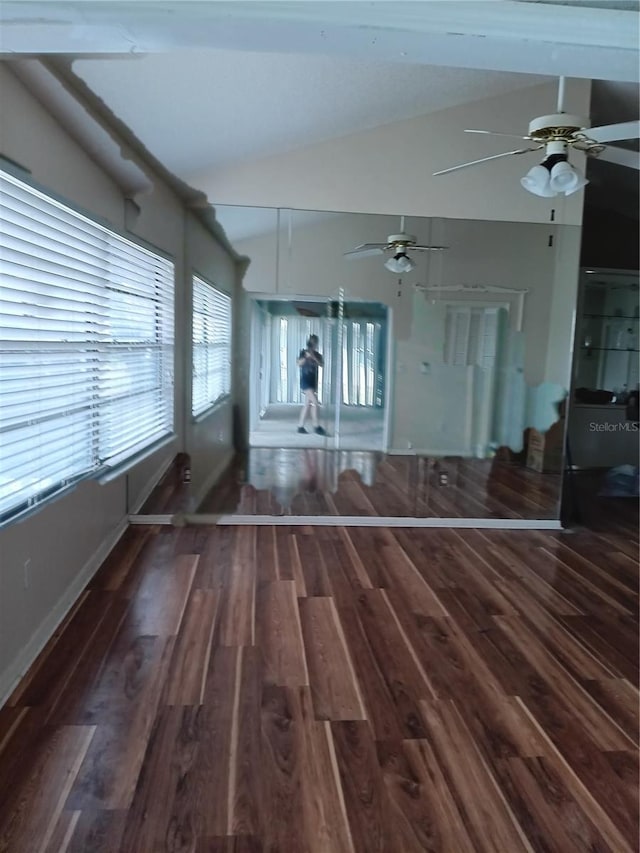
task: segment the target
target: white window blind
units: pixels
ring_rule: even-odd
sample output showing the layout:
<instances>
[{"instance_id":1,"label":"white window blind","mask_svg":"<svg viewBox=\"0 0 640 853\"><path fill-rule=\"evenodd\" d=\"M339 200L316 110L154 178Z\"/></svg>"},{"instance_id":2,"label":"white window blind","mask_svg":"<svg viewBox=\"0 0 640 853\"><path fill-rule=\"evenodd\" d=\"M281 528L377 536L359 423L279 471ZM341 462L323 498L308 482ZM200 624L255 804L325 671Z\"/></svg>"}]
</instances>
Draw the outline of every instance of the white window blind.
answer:
<instances>
[{"instance_id":1,"label":"white window blind","mask_svg":"<svg viewBox=\"0 0 640 853\"><path fill-rule=\"evenodd\" d=\"M118 463L173 431L173 264L83 216L10 175L0 171L0 518L6 517L38 501L75 480Z\"/></svg>"},{"instance_id":2,"label":"white window blind","mask_svg":"<svg viewBox=\"0 0 640 853\"><path fill-rule=\"evenodd\" d=\"M193 276L193 361L192 384L192 415L197 416L229 394L231 390L231 298L200 278Z\"/></svg>"}]
</instances>

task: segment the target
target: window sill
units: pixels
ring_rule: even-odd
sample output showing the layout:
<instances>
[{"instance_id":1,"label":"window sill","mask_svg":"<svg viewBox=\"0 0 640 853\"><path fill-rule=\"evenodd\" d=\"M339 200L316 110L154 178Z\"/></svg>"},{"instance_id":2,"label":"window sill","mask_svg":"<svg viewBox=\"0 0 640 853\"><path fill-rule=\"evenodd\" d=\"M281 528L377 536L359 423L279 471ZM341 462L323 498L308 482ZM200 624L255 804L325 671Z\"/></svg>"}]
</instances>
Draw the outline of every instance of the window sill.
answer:
<instances>
[{"instance_id":1,"label":"window sill","mask_svg":"<svg viewBox=\"0 0 640 853\"><path fill-rule=\"evenodd\" d=\"M151 445L130 456L113 466L105 470L103 474L96 478L99 485L105 485L125 474L133 467L143 461L170 444L178 437L173 432Z\"/></svg>"}]
</instances>

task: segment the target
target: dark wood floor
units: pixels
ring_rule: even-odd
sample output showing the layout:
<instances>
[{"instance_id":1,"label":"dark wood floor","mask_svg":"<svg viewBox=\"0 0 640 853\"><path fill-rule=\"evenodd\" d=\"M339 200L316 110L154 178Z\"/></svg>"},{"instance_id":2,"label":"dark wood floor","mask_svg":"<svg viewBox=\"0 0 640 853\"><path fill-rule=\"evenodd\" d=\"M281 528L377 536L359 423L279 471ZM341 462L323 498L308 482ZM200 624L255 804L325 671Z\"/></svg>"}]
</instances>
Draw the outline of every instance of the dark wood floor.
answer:
<instances>
[{"instance_id":1,"label":"dark wood floor","mask_svg":"<svg viewBox=\"0 0 640 853\"><path fill-rule=\"evenodd\" d=\"M513 463L455 457L438 460L412 456L389 456L368 451L339 451L291 449L251 448L248 456L238 456L220 481L198 507L189 507L202 513L226 514L436 517L509 518L555 519L559 515L560 475L539 473ZM188 509L189 487L177 487L175 474L170 473L152 494L143 511L148 514L178 512Z\"/></svg>"},{"instance_id":2,"label":"dark wood floor","mask_svg":"<svg viewBox=\"0 0 640 853\"><path fill-rule=\"evenodd\" d=\"M636 851L638 834L638 707L637 542L628 531L560 532L231 526L186 528L136 527L127 532L0 715L0 850L15 853L144 853L150 851L325 853L520 851Z\"/></svg>"}]
</instances>

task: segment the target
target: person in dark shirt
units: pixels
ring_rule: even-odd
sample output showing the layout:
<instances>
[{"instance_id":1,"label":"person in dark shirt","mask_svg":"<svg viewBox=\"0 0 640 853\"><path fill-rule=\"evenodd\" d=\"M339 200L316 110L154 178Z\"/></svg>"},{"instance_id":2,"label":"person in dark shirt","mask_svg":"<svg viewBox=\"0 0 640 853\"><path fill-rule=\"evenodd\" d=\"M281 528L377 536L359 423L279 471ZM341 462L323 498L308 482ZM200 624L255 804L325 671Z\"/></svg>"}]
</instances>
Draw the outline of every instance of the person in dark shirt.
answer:
<instances>
[{"instance_id":1,"label":"person in dark shirt","mask_svg":"<svg viewBox=\"0 0 640 853\"><path fill-rule=\"evenodd\" d=\"M306 349L301 351L297 362L300 369L300 386L305 398L304 405L300 417L297 431L302 434L307 432L304 425L307 418L310 413L315 434L326 435L325 431L318 423L318 410L319 404L317 395L318 381L318 367L323 365L323 358L317 349L319 340L317 335L312 335L308 339Z\"/></svg>"}]
</instances>

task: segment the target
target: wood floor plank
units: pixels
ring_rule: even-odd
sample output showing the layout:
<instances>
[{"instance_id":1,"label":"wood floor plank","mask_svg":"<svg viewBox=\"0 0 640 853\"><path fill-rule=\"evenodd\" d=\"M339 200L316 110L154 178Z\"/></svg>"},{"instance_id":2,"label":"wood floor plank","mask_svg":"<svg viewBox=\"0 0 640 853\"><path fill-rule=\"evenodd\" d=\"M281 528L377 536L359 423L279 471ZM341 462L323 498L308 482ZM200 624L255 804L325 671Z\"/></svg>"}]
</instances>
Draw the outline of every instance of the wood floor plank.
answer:
<instances>
[{"instance_id":1,"label":"wood floor plank","mask_svg":"<svg viewBox=\"0 0 640 853\"><path fill-rule=\"evenodd\" d=\"M89 588L116 591L120 590L123 584L136 562L140 562L140 558L149 541L153 538L157 528L139 526L141 527L129 527L118 542L89 584Z\"/></svg>"},{"instance_id":2,"label":"wood floor plank","mask_svg":"<svg viewBox=\"0 0 640 853\"><path fill-rule=\"evenodd\" d=\"M477 850L498 853L505 851L532 851L533 848L509 805L454 703L443 701L435 703L424 700L421 704L438 759L455 787L461 809L470 829ZM483 790L483 800L472 793Z\"/></svg>"},{"instance_id":3,"label":"wood floor plank","mask_svg":"<svg viewBox=\"0 0 640 853\"><path fill-rule=\"evenodd\" d=\"M66 853L69 848L70 842L76 828L81 812L79 811L72 812L66 811L62 811L54 830L45 848L43 848L44 853Z\"/></svg>"},{"instance_id":4,"label":"wood floor plank","mask_svg":"<svg viewBox=\"0 0 640 853\"><path fill-rule=\"evenodd\" d=\"M0 850L19 851L45 851L54 834L64 806L95 732L95 726L70 726L60 728L52 732L22 790L14 792L13 796L3 803L3 810L6 810L5 820L0 822Z\"/></svg>"},{"instance_id":5,"label":"wood floor plank","mask_svg":"<svg viewBox=\"0 0 640 853\"><path fill-rule=\"evenodd\" d=\"M631 682L637 689L639 669L638 664L634 661L635 651L633 647L629 647L627 638L620 637L612 626L601 624L591 615L576 617L562 617L561 622L563 626L570 634L575 636L590 652L593 656L602 661L616 676L623 677Z\"/></svg>"},{"instance_id":6,"label":"wood floor plank","mask_svg":"<svg viewBox=\"0 0 640 853\"><path fill-rule=\"evenodd\" d=\"M589 694L603 709L607 714L634 744L638 745L639 725L639 707L637 691L627 680L615 678L597 681L584 681L583 686Z\"/></svg>"},{"instance_id":7,"label":"wood floor plank","mask_svg":"<svg viewBox=\"0 0 640 853\"><path fill-rule=\"evenodd\" d=\"M415 739L403 742L402 749L410 764L410 772L420 786L424 806L429 808L427 819L414 821L425 836L425 842L434 837L430 848L426 842L423 849L455 850L464 853L471 853L476 850L453 792L429 742ZM400 781L400 786L404 795L405 787ZM402 798L406 809L406 797ZM397 779L393 779L394 783L397 789ZM412 810L418 810L412 804Z\"/></svg>"},{"instance_id":8,"label":"wood floor plank","mask_svg":"<svg viewBox=\"0 0 640 853\"><path fill-rule=\"evenodd\" d=\"M381 740L400 740L403 736L403 730L396 708L392 691L385 678L367 638L366 633L359 618L355 607L338 608L338 613L351 655L356 677L360 686L363 699L375 737Z\"/></svg>"},{"instance_id":9,"label":"wood floor plank","mask_svg":"<svg viewBox=\"0 0 640 853\"><path fill-rule=\"evenodd\" d=\"M435 695L435 691L423 665L408 641L405 633L399 624L383 590L362 591L357 597L357 617L362 625L370 648L393 701L396 715L404 737L425 737L426 733L420 711L419 698Z\"/></svg>"},{"instance_id":10,"label":"wood floor plank","mask_svg":"<svg viewBox=\"0 0 640 853\"><path fill-rule=\"evenodd\" d=\"M309 676L299 615L295 581L280 581L261 584L258 590L256 606L256 620L258 628L258 642L262 652L265 683L281 686L300 686L309 684Z\"/></svg>"},{"instance_id":11,"label":"wood floor plank","mask_svg":"<svg viewBox=\"0 0 640 853\"><path fill-rule=\"evenodd\" d=\"M379 742L377 746L377 754L390 803L389 818L394 830L394 835L404 836L402 849L413 850L438 850L444 847L441 831L431 797L433 785L429 785L423 792L421 778L404 749L407 742L399 743ZM467 849L472 849L468 843Z\"/></svg>"},{"instance_id":12,"label":"wood floor plank","mask_svg":"<svg viewBox=\"0 0 640 853\"><path fill-rule=\"evenodd\" d=\"M331 723L331 729L351 833L356 851L370 851L374 853L395 849L413 851L417 849L408 832L405 824L401 825L393 820L393 814L378 761L371 730L365 721L338 721Z\"/></svg>"},{"instance_id":13,"label":"wood floor plank","mask_svg":"<svg viewBox=\"0 0 640 853\"><path fill-rule=\"evenodd\" d=\"M197 828L193 811L193 804L188 802L186 810L180 809L178 794L193 782L193 773L198 747L198 716L196 708L163 707L159 713L140 772L134 796L129 809L122 842L123 849L144 853L150 853L162 849L178 850L192 848L195 842Z\"/></svg>"},{"instance_id":14,"label":"wood floor plank","mask_svg":"<svg viewBox=\"0 0 640 853\"><path fill-rule=\"evenodd\" d=\"M437 593L425 579L424 574L419 571L409 556L400 546L387 544L382 546L381 551L385 566L385 571L389 580L386 585L399 589L406 597L411 610L424 616L438 615L445 616L447 612Z\"/></svg>"},{"instance_id":15,"label":"wood floor plank","mask_svg":"<svg viewBox=\"0 0 640 853\"><path fill-rule=\"evenodd\" d=\"M364 561L370 566L373 561L367 559L367 555L362 554L361 552L354 544L355 529L341 528L341 534L349 560L345 568L346 572L354 587L371 588L374 586Z\"/></svg>"},{"instance_id":16,"label":"wood floor plank","mask_svg":"<svg viewBox=\"0 0 640 853\"><path fill-rule=\"evenodd\" d=\"M64 618L60 626L53 634L33 663L29 670L16 686L7 701L8 707L33 704L39 704L42 700L34 702L33 697L34 683L43 693L46 689L47 685L48 668L47 664L58 643L68 641L69 635L66 630L69 624L84 610L83 606L89 597L89 590L84 590ZM67 659L67 655L63 653L52 658L57 666L64 665ZM30 690L32 695L32 702L24 700Z\"/></svg>"},{"instance_id":17,"label":"wood floor plank","mask_svg":"<svg viewBox=\"0 0 640 853\"><path fill-rule=\"evenodd\" d=\"M638 833L638 674L637 562L623 537L627 519L611 528L564 532L264 526L149 527L123 538L0 713L0 851L7 853L223 853L418 853L517 853L521 852L636 853ZM437 486L434 469L400 457L383 463L397 507L407 486L422 488L428 504L415 494L416 511L455 514L478 502L493 473L449 460L451 489ZM497 473L500 489L490 495L495 507L524 481L520 511L549 497L538 477L526 482L507 468ZM342 500L355 508L367 501L379 512L385 501L384 485L365 486L355 473L345 472ZM273 494L245 488L243 500L250 511L278 508ZM304 511L334 511L320 494L299 497Z\"/></svg>"},{"instance_id":18,"label":"wood floor plank","mask_svg":"<svg viewBox=\"0 0 640 853\"><path fill-rule=\"evenodd\" d=\"M232 783L231 774L232 752L239 736L234 734L234 715L238 709L240 686L238 679L242 677L242 648L219 646L214 649L210 659L202 706L199 712L199 743L194 770L194 820L198 829L198 837L213 837L227 835L229 826Z\"/></svg>"},{"instance_id":19,"label":"wood floor plank","mask_svg":"<svg viewBox=\"0 0 640 853\"><path fill-rule=\"evenodd\" d=\"M138 605L132 615L136 629L140 635L166 636L177 634L180 626L199 559L198 555L181 555L172 559L168 567L162 567L148 572L142 580L138 594Z\"/></svg>"},{"instance_id":20,"label":"wood floor plank","mask_svg":"<svg viewBox=\"0 0 640 853\"><path fill-rule=\"evenodd\" d=\"M293 850L309 853L310 845L305 824L302 785L303 762L301 724L301 713L297 691L291 688L275 686L268 686L263 689L261 705L261 752L262 756L261 777L261 798L266 815L278 816L266 822L263 828L264 843L267 850Z\"/></svg>"},{"instance_id":21,"label":"wood floor plank","mask_svg":"<svg viewBox=\"0 0 640 853\"><path fill-rule=\"evenodd\" d=\"M550 838L556 850L606 850L607 846L602 836L588 814L582 812L544 758L521 759L516 757L501 761L501 780L510 799L518 802L518 809L525 831L537 850L548 845Z\"/></svg>"},{"instance_id":22,"label":"wood floor plank","mask_svg":"<svg viewBox=\"0 0 640 853\"><path fill-rule=\"evenodd\" d=\"M112 650L119 636L131 604L127 599L118 597L105 607L105 612L95 630L86 634L80 653L76 655L62 689L57 689L45 706L47 723L54 725L67 725L80 724L88 719L88 709Z\"/></svg>"},{"instance_id":23,"label":"wood floor plank","mask_svg":"<svg viewBox=\"0 0 640 853\"><path fill-rule=\"evenodd\" d=\"M543 754L544 746L536 730L526 718L512 696L505 692L501 669L495 672L489 664L489 657L481 655L483 644L479 638L470 637L451 619L442 620L435 618L419 622L420 639L413 641L424 659L433 661L434 669L433 682L437 698L456 702L456 706L463 711L465 719L488 757L511 755L535 756Z\"/></svg>"},{"instance_id":24,"label":"wood floor plank","mask_svg":"<svg viewBox=\"0 0 640 853\"><path fill-rule=\"evenodd\" d=\"M219 526L205 529L209 531L206 542L203 547L194 581L194 588L215 589L228 585L232 569L236 536L236 529L230 526Z\"/></svg>"},{"instance_id":25,"label":"wood floor plank","mask_svg":"<svg viewBox=\"0 0 640 853\"><path fill-rule=\"evenodd\" d=\"M171 662L164 701L170 705L198 705L203 703L205 682L211 650L219 597L219 592L207 589L195 589L187 606L182 627Z\"/></svg>"},{"instance_id":26,"label":"wood floor plank","mask_svg":"<svg viewBox=\"0 0 640 853\"><path fill-rule=\"evenodd\" d=\"M331 590L327 568L323 556L319 541L314 535L302 534L295 534L296 548L304 581L304 596L326 596L331 594Z\"/></svg>"},{"instance_id":27,"label":"wood floor plank","mask_svg":"<svg viewBox=\"0 0 640 853\"><path fill-rule=\"evenodd\" d=\"M241 535L236 531L233 547L230 574L228 585L223 588L220 606L220 633L219 642L224 646L234 646L255 645L256 544L256 527L245 527Z\"/></svg>"},{"instance_id":28,"label":"wood floor plank","mask_svg":"<svg viewBox=\"0 0 640 853\"><path fill-rule=\"evenodd\" d=\"M496 617L495 621L509 639L539 672L544 672L546 681L550 684L559 700L579 716L588 734L602 750L615 750L632 748L633 744L623 731L589 695L579 683L570 677L569 672L549 653L535 636L524 624L522 620L505 617Z\"/></svg>"},{"instance_id":29,"label":"wood floor plank","mask_svg":"<svg viewBox=\"0 0 640 853\"><path fill-rule=\"evenodd\" d=\"M135 640L133 644L123 643L111 658L111 663L106 668L101 682L85 716L86 720L97 724L96 734L75 782L68 804L70 808L127 809L131 803L169 668L175 638L142 637Z\"/></svg>"},{"instance_id":30,"label":"wood floor plank","mask_svg":"<svg viewBox=\"0 0 640 853\"><path fill-rule=\"evenodd\" d=\"M263 853L264 848L262 842L259 838L248 836L224 836L220 837L200 838L195 849L195 853Z\"/></svg>"},{"instance_id":31,"label":"wood floor plank","mask_svg":"<svg viewBox=\"0 0 640 853\"><path fill-rule=\"evenodd\" d=\"M640 770L637 752L627 751L616 751L604 753L604 758L615 774L621 781L629 796L637 799L637 795L640 788ZM636 810L635 819L636 825L640 830L640 824L638 820L638 815ZM636 836L640 836L639 831Z\"/></svg>"},{"instance_id":32,"label":"wood floor plank","mask_svg":"<svg viewBox=\"0 0 640 853\"><path fill-rule=\"evenodd\" d=\"M125 575L118 577L116 591L123 597L133 600L137 598L141 585L147 576L157 571L166 571L174 555L175 542L171 528L156 525L148 528L149 534L136 557L131 563Z\"/></svg>"},{"instance_id":33,"label":"wood floor plank","mask_svg":"<svg viewBox=\"0 0 640 853\"><path fill-rule=\"evenodd\" d=\"M86 809L81 811L68 847L67 853L112 853L121 849L121 842L127 815L127 811L101 810Z\"/></svg>"},{"instance_id":34,"label":"wood floor plank","mask_svg":"<svg viewBox=\"0 0 640 853\"><path fill-rule=\"evenodd\" d=\"M299 549L297 536L290 530L287 535L287 548L288 552L284 559L285 573L281 573L282 580L287 576L295 581L296 593L299 598L307 597L307 593L305 577L302 566L302 561ZM278 564L283 566L283 563Z\"/></svg>"},{"instance_id":35,"label":"wood floor plank","mask_svg":"<svg viewBox=\"0 0 640 853\"><path fill-rule=\"evenodd\" d=\"M261 764L260 718L258 712L262 695L262 662L259 649L255 647L245 647L240 650L237 665L237 679L234 692L234 701L230 748L227 829L228 834L240 837L258 838L260 834L262 807L262 793L256 769Z\"/></svg>"},{"instance_id":36,"label":"wood floor plank","mask_svg":"<svg viewBox=\"0 0 640 853\"><path fill-rule=\"evenodd\" d=\"M0 759L2 756L3 751L11 741L16 730L24 720L25 716L29 713L29 709L24 706L13 706L8 704L0 709Z\"/></svg>"},{"instance_id":37,"label":"wood floor plank","mask_svg":"<svg viewBox=\"0 0 640 853\"><path fill-rule=\"evenodd\" d=\"M302 766L303 805L306 831L310 850L317 853L330 849L334 853L356 853L350 830L333 737L329 722L316 721L309 688L301 688L298 692L301 719L302 751L303 755Z\"/></svg>"},{"instance_id":38,"label":"wood floor plank","mask_svg":"<svg viewBox=\"0 0 640 853\"><path fill-rule=\"evenodd\" d=\"M276 581L280 579L280 573L279 558L276 535L277 527L270 527L265 526L257 528L256 552L259 557L257 564L257 568L256 579L258 583Z\"/></svg>"},{"instance_id":39,"label":"wood floor plank","mask_svg":"<svg viewBox=\"0 0 640 853\"><path fill-rule=\"evenodd\" d=\"M622 795L621 789L616 789L612 774L606 772L606 763L599 752L588 753L581 742L576 747L571 741L572 730L555 723L550 727L544 724L546 717L538 705L529 699L522 703L523 710L530 715L532 723L539 727L540 735L546 742L545 759L585 815L589 815L611 851L622 853L634 853L638 835L638 820L633 815L632 801Z\"/></svg>"},{"instance_id":40,"label":"wood floor plank","mask_svg":"<svg viewBox=\"0 0 640 853\"><path fill-rule=\"evenodd\" d=\"M299 605L305 651L316 718L320 720L336 720L367 719L367 714L337 611L331 598L314 597L301 600Z\"/></svg>"},{"instance_id":41,"label":"wood floor plank","mask_svg":"<svg viewBox=\"0 0 640 853\"><path fill-rule=\"evenodd\" d=\"M604 663L593 653L589 647L566 630L563 623L528 596L523 594L522 587L518 587L517 582L499 581L500 587L506 597L510 599L518 610L518 616L523 620L527 627L549 651L575 678L582 679L612 678L616 676L616 671Z\"/></svg>"}]
</instances>

